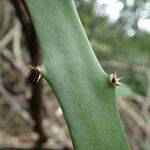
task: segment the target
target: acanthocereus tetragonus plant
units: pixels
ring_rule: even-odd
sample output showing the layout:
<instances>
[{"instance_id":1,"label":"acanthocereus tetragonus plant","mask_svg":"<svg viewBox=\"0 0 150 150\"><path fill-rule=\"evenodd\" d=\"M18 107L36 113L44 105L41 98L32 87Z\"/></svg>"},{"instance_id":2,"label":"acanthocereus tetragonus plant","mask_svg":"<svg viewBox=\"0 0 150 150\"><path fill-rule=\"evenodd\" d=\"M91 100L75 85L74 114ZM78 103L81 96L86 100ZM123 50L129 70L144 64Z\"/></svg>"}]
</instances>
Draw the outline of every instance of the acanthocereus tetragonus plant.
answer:
<instances>
[{"instance_id":1,"label":"acanthocereus tetragonus plant","mask_svg":"<svg viewBox=\"0 0 150 150\"><path fill-rule=\"evenodd\" d=\"M121 123L116 104L115 95L115 86L120 84L118 79L115 74L111 75L106 74L99 63L93 51L85 33L77 13L74 2L73 0L25 0L25 1L33 22L41 48L41 56L42 60L40 66L34 68L39 72L39 75L46 79L48 83L49 83L55 94L63 111L64 116L69 129L74 148L76 150L128 150L130 149L123 129Z\"/></svg>"}]
</instances>

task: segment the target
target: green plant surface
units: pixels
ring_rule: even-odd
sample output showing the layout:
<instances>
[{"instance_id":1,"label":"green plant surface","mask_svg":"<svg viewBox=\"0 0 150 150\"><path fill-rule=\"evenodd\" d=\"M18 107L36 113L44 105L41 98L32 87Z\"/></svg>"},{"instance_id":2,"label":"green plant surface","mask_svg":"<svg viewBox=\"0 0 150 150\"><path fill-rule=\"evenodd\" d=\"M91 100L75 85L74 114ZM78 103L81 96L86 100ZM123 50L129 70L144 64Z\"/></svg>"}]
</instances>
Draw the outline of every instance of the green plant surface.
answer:
<instances>
[{"instance_id":1,"label":"green plant surface","mask_svg":"<svg viewBox=\"0 0 150 150\"><path fill-rule=\"evenodd\" d=\"M116 95L128 96L129 97L134 97L134 95L137 95L127 86L119 86L117 87L116 88Z\"/></svg>"},{"instance_id":2,"label":"green plant surface","mask_svg":"<svg viewBox=\"0 0 150 150\"><path fill-rule=\"evenodd\" d=\"M41 52L42 57L41 68L41 72L43 76L51 86L59 102L64 114L66 122L69 128L70 133L75 150L128 150L130 149L120 120L115 99L115 87L110 82L109 77L101 67L90 45L79 18L73 0L25 0L33 21L37 34L42 51Z\"/></svg>"}]
</instances>

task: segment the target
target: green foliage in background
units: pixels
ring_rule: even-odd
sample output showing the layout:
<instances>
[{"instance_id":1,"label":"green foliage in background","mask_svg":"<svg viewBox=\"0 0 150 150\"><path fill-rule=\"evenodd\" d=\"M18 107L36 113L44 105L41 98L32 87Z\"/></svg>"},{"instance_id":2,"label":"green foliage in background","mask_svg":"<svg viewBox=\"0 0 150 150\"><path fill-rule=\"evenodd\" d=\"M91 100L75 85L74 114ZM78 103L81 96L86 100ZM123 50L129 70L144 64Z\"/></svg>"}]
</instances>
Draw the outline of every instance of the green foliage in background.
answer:
<instances>
[{"instance_id":1,"label":"green foliage in background","mask_svg":"<svg viewBox=\"0 0 150 150\"><path fill-rule=\"evenodd\" d=\"M62 108L66 121L69 128L74 147L77 150L128 150L130 149L128 145L127 140L122 127L117 109L115 98L115 88L110 82L109 76L103 71L94 54L78 17L73 0L25 0L34 23L42 51L42 57L41 72L42 74L51 86ZM107 44L103 44L103 47L107 48Z\"/></svg>"},{"instance_id":2,"label":"green foliage in background","mask_svg":"<svg viewBox=\"0 0 150 150\"><path fill-rule=\"evenodd\" d=\"M123 4L123 9L121 10L119 18L115 21L111 21L108 15L105 14L105 5L101 5L97 6L98 4L98 0L75 0L78 11L82 22L97 57L100 61L107 60L116 60L128 64L132 67L132 65L137 65L150 67L150 49L149 51L150 44L150 34L147 32L139 29L138 25L138 21L142 18L146 19L150 18L149 7L148 9L149 4L149 0L140 0L136 1L128 0L117 0ZM146 95L148 81L144 74L140 73L137 73L133 71L129 70L116 69L110 70L110 66L103 68L108 72L116 71L120 73L124 78L124 82L129 85L132 90L142 95ZM97 7L98 7L99 14L95 12Z\"/></svg>"}]
</instances>

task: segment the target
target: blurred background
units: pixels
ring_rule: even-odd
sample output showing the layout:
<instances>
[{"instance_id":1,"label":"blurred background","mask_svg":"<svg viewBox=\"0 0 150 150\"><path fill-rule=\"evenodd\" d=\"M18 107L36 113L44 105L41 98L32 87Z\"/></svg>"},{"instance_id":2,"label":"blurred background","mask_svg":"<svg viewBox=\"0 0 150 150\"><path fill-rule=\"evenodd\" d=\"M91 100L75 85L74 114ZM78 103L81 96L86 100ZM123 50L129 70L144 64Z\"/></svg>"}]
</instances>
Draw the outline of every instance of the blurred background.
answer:
<instances>
[{"instance_id":1,"label":"blurred background","mask_svg":"<svg viewBox=\"0 0 150 150\"><path fill-rule=\"evenodd\" d=\"M36 82L38 75L36 71L32 70L29 64L34 64L38 65L40 62L39 54L35 51L39 51L38 43L30 18L27 13L22 0L20 0L20 7L12 0L0 0L0 149L4 150L13 149L42 149L69 150L73 149L72 145L62 112L57 101L50 88L44 80L40 80L38 83ZM117 98L118 106L123 124L130 144L133 150L150 150L150 67L150 49L150 2L147 0L74 0L85 30L97 57L105 71L109 74L117 72L117 76L123 76L122 82L127 86L122 90L117 90Z\"/></svg>"}]
</instances>

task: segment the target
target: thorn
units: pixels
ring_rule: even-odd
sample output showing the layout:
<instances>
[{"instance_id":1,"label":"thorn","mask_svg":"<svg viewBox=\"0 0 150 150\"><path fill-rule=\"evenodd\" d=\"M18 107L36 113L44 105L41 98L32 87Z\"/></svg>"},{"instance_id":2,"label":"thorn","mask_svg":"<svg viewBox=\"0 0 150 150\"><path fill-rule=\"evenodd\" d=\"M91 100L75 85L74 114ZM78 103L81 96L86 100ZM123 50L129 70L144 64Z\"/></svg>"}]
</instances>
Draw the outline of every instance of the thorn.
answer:
<instances>
[{"instance_id":1,"label":"thorn","mask_svg":"<svg viewBox=\"0 0 150 150\"><path fill-rule=\"evenodd\" d=\"M120 82L119 81L124 77L117 78L117 77L116 73L112 74L110 76L110 82L115 86L126 86Z\"/></svg>"},{"instance_id":2,"label":"thorn","mask_svg":"<svg viewBox=\"0 0 150 150\"><path fill-rule=\"evenodd\" d=\"M118 83L117 82L115 86L125 86L123 83L119 82Z\"/></svg>"},{"instance_id":3,"label":"thorn","mask_svg":"<svg viewBox=\"0 0 150 150\"><path fill-rule=\"evenodd\" d=\"M122 79L123 77L123 76L119 78L118 77L118 81Z\"/></svg>"},{"instance_id":4,"label":"thorn","mask_svg":"<svg viewBox=\"0 0 150 150\"><path fill-rule=\"evenodd\" d=\"M37 82L38 83L41 78L41 73L38 77Z\"/></svg>"},{"instance_id":5,"label":"thorn","mask_svg":"<svg viewBox=\"0 0 150 150\"><path fill-rule=\"evenodd\" d=\"M41 67L40 66L30 65L29 66L30 68L36 71L36 74L38 74L37 83L38 83L42 76L41 73ZM35 80L35 79L34 78L34 80Z\"/></svg>"}]
</instances>

